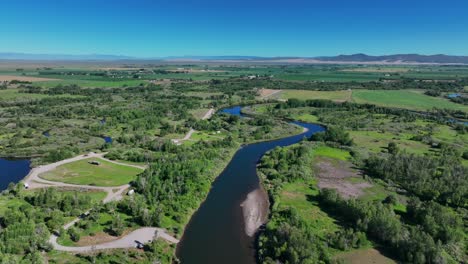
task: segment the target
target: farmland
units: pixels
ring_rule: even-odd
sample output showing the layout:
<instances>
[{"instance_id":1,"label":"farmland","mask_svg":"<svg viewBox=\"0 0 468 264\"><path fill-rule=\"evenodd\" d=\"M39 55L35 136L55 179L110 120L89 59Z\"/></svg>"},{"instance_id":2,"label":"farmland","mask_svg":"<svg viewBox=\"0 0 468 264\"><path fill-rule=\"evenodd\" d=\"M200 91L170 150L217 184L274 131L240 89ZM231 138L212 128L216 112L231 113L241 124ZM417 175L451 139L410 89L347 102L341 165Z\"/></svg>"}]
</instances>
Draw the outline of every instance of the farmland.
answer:
<instances>
[{"instance_id":1,"label":"farmland","mask_svg":"<svg viewBox=\"0 0 468 264\"><path fill-rule=\"evenodd\" d=\"M363 91L353 90L352 101L359 103L366 103L389 107L396 107L417 110L430 110L434 108L468 111L468 107L451 102L445 99L431 97L415 91L403 91L399 90L385 91L375 91L361 90Z\"/></svg>"},{"instance_id":2,"label":"farmland","mask_svg":"<svg viewBox=\"0 0 468 264\"><path fill-rule=\"evenodd\" d=\"M395 252L397 245L384 241L363 226L354 226L357 220L351 221L339 210L352 205L346 201L355 200L358 208L381 211L396 225L408 232L422 226L409 220L413 198L424 199L424 206L438 206L455 212L453 217L459 217L464 200L457 195L464 183L455 177L468 162L468 133L463 125L453 120L467 120L467 107L463 102L450 99L446 95L454 92L466 97L466 66L446 66L266 65L158 65L154 64L124 65L116 63L104 65L17 65L13 68L0 68L0 75L11 76L8 82L0 82L0 155L6 157L27 157L35 167L95 151L107 159L91 158L66 164L41 175L43 179L81 185L114 186L130 184L134 195L101 206L96 204L107 194L102 192L44 191L51 189L25 190L19 185L6 191L0 198L0 216L8 222L15 215L10 212L22 207L35 212L44 211L35 224L46 223L46 232L58 232L65 223L92 208L92 213L58 238L59 244L71 246L89 245L114 240L139 227L154 226L163 228L180 240L193 214L210 193L211 185L229 163L240 146L300 134L304 128L289 124L290 120L321 124L331 132L320 137L306 140L289 147L274 149L262 159L258 171L272 200L272 214L262 241L261 256L282 258L270 249L283 247L274 243L285 232L298 239L311 252L321 252L323 260L343 259L350 262L400 260ZM401 179L404 173L382 174L377 164L399 163L403 169L407 161L430 165L420 167L419 177L431 175L430 164L436 164L435 170L444 181L432 182L432 177ZM168 259L174 259L174 246L155 243L140 251L135 249L135 259L147 260L146 256L158 255ZM246 118L219 113L204 121L207 110L245 104L242 110ZM453 244L448 242L440 252L450 260L462 259L446 248L460 249L464 242L457 239ZM72 259L76 262L86 261L89 255L77 256L51 251L45 254L51 259ZM95 257L100 260L113 259L123 252L117 250ZM429 243L435 235L424 229L422 241ZM142 166L145 170L117 164L107 160ZM426 183L436 186L440 193L428 191ZM68 210L69 203L79 205L73 212ZM399 236L400 243L417 243ZM184 138L190 130L191 136L174 144L175 140ZM454 177L446 181L445 170ZM327 194L328 189L335 190L337 194ZM457 225L449 227L459 233ZM435 204L427 205L427 198ZM27 245L19 243L20 250Z\"/></svg>"}]
</instances>

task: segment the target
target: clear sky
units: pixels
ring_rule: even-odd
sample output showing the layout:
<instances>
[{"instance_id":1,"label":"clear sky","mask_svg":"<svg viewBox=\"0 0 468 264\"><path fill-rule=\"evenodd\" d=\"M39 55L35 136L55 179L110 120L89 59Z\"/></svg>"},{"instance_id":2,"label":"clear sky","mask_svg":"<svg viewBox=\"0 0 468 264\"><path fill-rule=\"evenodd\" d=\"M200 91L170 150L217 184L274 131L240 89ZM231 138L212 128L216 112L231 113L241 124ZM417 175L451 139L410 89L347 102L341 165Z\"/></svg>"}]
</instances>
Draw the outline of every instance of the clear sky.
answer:
<instances>
[{"instance_id":1,"label":"clear sky","mask_svg":"<svg viewBox=\"0 0 468 264\"><path fill-rule=\"evenodd\" d=\"M108 54L150 57L196 55L315 56L360 53L366 53L374 55L405 53L468 55L468 0L285 0L281 1L251 0L222 1L204 0L181 1L175 0L33 0L2 0L0 11L0 52L48 53L55 54Z\"/></svg>"}]
</instances>

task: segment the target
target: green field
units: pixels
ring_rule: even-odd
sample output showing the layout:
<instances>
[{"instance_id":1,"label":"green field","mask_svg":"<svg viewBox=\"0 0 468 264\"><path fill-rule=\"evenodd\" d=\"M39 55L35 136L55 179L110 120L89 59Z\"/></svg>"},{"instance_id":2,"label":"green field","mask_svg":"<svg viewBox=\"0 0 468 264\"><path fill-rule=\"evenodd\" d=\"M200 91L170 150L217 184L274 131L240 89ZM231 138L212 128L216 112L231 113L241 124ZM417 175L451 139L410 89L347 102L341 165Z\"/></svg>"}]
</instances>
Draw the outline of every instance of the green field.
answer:
<instances>
[{"instance_id":1,"label":"green field","mask_svg":"<svg viewBox=\"0 0 468 264\"><path fill-rule=\"evenodd\" d=\"M380 152L384 151L390 142L395 142L400 148L405 150L411 153L422 154L426 153L430 149L428 145L418 141L410 140L412 135L408 134L401 134L397 135L392 133L375 131L350 131L350 135L354 142L357 147L361 147L369 150L373 152Z\"/></svg>"},{"instance_id":2,"label":"green field","mask_svg":"<svg viewBox=\"0 0 468 264\"><path fill-rule=\"evenodd\" d=\"M318 117L314 115L305 113L301 114L293 115L290 116L295 120L302 121L302 122L317 123L318 121Z\"/></svg>"},{"instance_id":3,"label":"green field","mask_svg":"<svg viewBox=\"0 0 468 264\"><path fill-rule=\"evenodd\" d=\"M416 91L402 90L354 90L352 93L352 100L357 103L366 103L389 107L393 107L404 108L414 110L429 110L435 108L455 110L468 111L468 107L460 104L453 103L445 99L428 96Z\"/></svg>"},{"instance_id":4,"label":"green field","mask_svg":"<svg viewBox=\"0 0 468 264\"><path fill-rule=\"evenodd\" d=\"M136 175L143 171L137 168L116 164L100 159L90 158L62 165L51 171L40 175L40 177L47 180L63 182L72 184L102 186L118 186L126 184L135 179ZM87 163L91 161L96 161L100 162L100 165L94 165Z\"/></svg>"},{"instance_id":5,"label":"green field","mask_svg":"<svg viewBox=\"0 0 468 264\"><path fill-rule=\"evenodd\" d=\"M320 91L300 90L283 90L280 95L282 99L289 99L294 98L303 100L312 99L324 99L336 101L345 101L350 100L351 96L351 91L346 90L334 91Z\"/></svg>"},{"instance_id":6,"label":"green field","mask_svg":"<svg viewBox=\"0 0 468 264\"><path fill-rule=\"evenodd\" d=\"M309 197L318 196L318 190L314 188L311 188L311 183L307 183L303 181L299 181L285 184L280 195L280 208L284 208L291 207L296 209L299 215L301 216L314 227L314 231L319 237L325 238L326 234L336 231L338 227L335 219L331 218L328 214L321 210L316 201L311 202Z\"/></svg>"}]
</instances>

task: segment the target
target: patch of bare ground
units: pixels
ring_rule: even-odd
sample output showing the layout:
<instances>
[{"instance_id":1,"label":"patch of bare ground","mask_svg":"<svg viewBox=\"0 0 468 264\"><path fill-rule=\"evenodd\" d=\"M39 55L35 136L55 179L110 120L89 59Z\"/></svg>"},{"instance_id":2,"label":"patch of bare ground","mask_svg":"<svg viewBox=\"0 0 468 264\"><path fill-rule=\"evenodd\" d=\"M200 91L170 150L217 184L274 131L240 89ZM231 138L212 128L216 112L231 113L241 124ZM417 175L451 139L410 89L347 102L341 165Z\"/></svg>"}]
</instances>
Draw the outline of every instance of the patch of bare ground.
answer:
<instances>
[{"instance_id":1,"label":"patch of bare ground","mask_svg":"<svg viewBox=\"0 0 468 264\"><path fill-rule=\"evenodd\" d=\"M263 188L258 188L248 194L246 199L241 205L244 217L244 221L245 231L247 235L252 237L256 232L260 226L266 222L268 218L269 205L268 196L266 192Z\"/></svg>"},{"instance_id":2,"label":"patch of bare ground","mask_svg":"<svg viewBox=\"0 0 468 264\"><path fill-rule=\"evenodd\" d=\"M49 81L58 80L56 79L46 78L42 78L27 76L23 76L5 75L0 75L0 81L14 81L12 80L23 81L33 82L44 81Z\"/></svg>"},{"instance_id":3,"label":"patch of bare ground","mask_svg":"<svg viewBox=\"0 0 468 264\"><path fill-rule=\"evenodd\" d=\"M125 236L131 232L133 230L125 230L123 234L120 236L113 236L107 233L100 231L102 232L98 232L93 236L85 236L81 237L79 241L76 244L76 246L85 246L96 245L100 244L117 240Z\"/></svg>"},{"instance_id":4,"label":"patch of bare ground","mask_svg":"<svg viewBox=\"0 0 468 264\"><path fill-rule=\"evenodd\" d=\"M323 157L319 157L316 161L315 166L317 174L318 182L318 187L321 189L327 188L331 189L335 189L342 197L347 198L355 198L364 194L363 189L373 186L367 182L353 183L351 178L361 178L358 171L352 168L352 164L350 162L328 158Z\"/></svg>"},{"instance_id":5,"label":"patch of bare ground","mask_svg":"<svg viewBox=\"0 0 468 264\"><path fill-rule=\"evenodd\" d=\"M265 98L269 97L275 94L278 94L283 91L281 90L269 89L261 88L263 89L259 89L257 92L260 97Z\"/></svg>"}]
</instances>

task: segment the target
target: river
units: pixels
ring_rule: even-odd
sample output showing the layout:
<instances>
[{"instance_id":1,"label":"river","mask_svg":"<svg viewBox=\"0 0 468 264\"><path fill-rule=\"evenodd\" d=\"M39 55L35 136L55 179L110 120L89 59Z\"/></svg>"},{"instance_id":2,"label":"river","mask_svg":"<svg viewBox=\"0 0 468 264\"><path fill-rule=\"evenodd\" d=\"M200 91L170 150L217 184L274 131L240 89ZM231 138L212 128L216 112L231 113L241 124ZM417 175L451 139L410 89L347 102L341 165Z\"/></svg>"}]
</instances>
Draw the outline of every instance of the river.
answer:
<instances>
[{"instance_id":1,"label":"river","mask_svg":"<svg viewBox=\"0 0 468 264\"><path fill-rule=\"evenodd\" d=\"M298 122L293 123L308 129L305 133L272 141L258 143L247 145L238 150L226 168L214 182L206 200L195 213L192 217L177 248L177 255L183 264L231 264L248 264L255 263L255 236L247 236L242 205L246 199L254 197L253 206L257 206L257 211L266 216L268 211L268 201L260 185L256 170L256 166L261 157L268 151L276 147L286 146L297 143L305 137L309 137L313 134L325 130L322 126ZM222 110L221 112L237 115L241 115L239 106Z\"/></svg>"}]
</instances>

